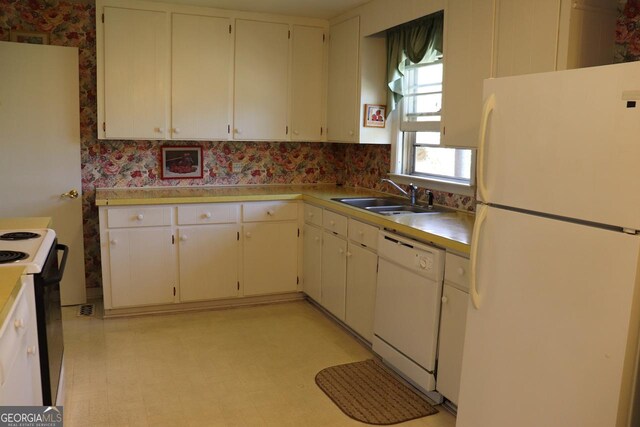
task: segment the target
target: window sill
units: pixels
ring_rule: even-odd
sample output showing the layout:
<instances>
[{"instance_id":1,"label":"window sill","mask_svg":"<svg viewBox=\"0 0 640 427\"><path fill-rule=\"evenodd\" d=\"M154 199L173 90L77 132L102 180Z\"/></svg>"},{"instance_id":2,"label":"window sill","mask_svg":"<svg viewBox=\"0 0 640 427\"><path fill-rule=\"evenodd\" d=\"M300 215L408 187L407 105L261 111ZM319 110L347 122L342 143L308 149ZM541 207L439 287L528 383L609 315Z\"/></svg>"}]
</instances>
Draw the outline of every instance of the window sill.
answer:
<instances>
[{"instance_id":1,"label":"window sill","mask_svg":"<svg viewBox=\"0 0 640 427\"><path fill-rule=\"evenodd\" d=\"M475 186L467 185L454 182L411 175L390 173L388 176L398 183L405 185L411 183L421 187L426 187L432 190L447 192L468 196L475 197Z\"/></svg>"}]
</instances>

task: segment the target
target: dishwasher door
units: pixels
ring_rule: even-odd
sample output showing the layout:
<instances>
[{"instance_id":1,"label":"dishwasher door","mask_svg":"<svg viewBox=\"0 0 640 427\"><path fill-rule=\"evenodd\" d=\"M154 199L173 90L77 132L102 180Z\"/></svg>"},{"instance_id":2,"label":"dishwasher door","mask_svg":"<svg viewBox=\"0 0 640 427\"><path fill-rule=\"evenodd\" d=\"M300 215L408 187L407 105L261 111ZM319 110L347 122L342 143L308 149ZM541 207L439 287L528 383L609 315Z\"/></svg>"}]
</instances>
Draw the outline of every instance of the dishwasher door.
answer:
<instances>
[{"instance_id":1,"label":"dishwasher door","mask_svg":"<svg viewBox=\"0 0 640 427\"><path fill-rule=\"evenodd\" d=\"M425 391L435 390L435 372L444 263L444 251L433 247L397 237L381 231L379 242L379 252L380 256L375 311L373 349L387 362Z\"/></svg>"}]
</instances>

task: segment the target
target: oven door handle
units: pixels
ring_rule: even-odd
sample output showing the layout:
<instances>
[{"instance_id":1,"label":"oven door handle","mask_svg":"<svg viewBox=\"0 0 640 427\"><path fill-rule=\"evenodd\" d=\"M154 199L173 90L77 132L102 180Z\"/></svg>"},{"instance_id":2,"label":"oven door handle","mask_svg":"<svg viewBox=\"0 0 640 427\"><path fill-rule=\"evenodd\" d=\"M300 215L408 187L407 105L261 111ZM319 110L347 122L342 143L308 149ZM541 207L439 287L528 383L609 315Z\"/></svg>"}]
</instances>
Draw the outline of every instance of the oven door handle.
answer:
<instances>
[{"instance_id":1,"label":"oven door handle","mask_svg":"<svg viewBox=\"0 0 640 427\"><path fill-rule=\"evenodd\" d=\"M62 279L66 265L67 260L68 256L69 248L67 245L61 244L56 244L56 251L63 251L63 254L60 266L58 272L58 274L53 277L46 278L43 282L43 285L48 285L56 283L59 283Z\"/></svg>"}]
</instances>

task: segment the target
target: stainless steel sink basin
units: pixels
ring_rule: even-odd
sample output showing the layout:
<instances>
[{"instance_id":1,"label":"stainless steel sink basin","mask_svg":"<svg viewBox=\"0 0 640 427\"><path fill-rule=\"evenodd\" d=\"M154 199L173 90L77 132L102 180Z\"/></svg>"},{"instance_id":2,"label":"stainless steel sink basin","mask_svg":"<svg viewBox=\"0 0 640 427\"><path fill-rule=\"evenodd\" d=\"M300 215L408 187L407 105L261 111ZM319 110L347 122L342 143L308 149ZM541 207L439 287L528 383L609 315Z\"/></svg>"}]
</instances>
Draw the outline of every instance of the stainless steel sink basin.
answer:
<instances>
[{"instance_id":1,"label":"stainless steel sink basin","mask_svg":"<svg viewBox=\"0 0 640 427\"><path fill-rule=\"evenodd\" d=\"M433 206L430 208L425 206L411 205L407 200L391 197L386 198L348 198L332 199L340 202L375 213L388 216L406 214L427 214L453 212L453 210L439 206Z\"/></svg>"}]
</instances>

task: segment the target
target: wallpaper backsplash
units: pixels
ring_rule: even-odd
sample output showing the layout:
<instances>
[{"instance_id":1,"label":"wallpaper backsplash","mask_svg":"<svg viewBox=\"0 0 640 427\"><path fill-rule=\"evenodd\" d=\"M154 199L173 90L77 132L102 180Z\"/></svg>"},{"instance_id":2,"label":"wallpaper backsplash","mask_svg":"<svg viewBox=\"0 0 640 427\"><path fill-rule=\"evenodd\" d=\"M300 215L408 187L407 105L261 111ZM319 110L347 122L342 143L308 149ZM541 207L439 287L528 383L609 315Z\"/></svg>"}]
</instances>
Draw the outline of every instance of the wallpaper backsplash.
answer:
<instances>
[{"instance_id":1,"label":"wallpaper backsplash","mask_svg":"<svg viewBox=\"0 0 640 427\"><path fill-rule=\"evenodd\" d=\"M627 62L640 60L640 0L629 0L620 2L620 12L617 20L615 62Z\"/></svg>"},{"instance_id":2,"label":"wallpaper backsplash","mask_svg":"<svg viewBox=\"0 0 640 427\"><path fill-rule=\"evenodd\" d=\"M379 182L389 171L391 150L390 146L317 143L289 143L208 141L183 142L203 146L204 178L195 180L160 180L159 174L160 141L101 141L97 140L95 5L91 0L0 0L0 40L9 41L11 29L49 33L51 45L79 47L81 157L82 167L83 217L87 287L101 287L101 276L97 209L94 204L96 187L124 187L198 185L337 183L376 189L392 193L395 191ZM435 192L437 203L473 211L475 201L471 198L448 193ZM242 162L243 170L239 173L231 173L231 162Z\"/></svg>"}]
</instances>

